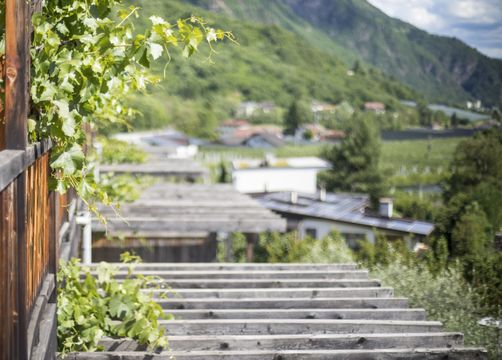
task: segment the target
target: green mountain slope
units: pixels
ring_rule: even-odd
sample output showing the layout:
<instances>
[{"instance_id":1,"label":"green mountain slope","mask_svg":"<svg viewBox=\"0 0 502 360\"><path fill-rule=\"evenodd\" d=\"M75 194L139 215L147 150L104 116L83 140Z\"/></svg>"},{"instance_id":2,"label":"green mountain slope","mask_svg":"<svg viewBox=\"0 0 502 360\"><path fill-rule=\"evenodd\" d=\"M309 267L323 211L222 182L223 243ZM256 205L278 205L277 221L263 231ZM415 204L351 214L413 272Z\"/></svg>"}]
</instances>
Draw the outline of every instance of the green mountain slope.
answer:
<instances>
[{"instance_id":1,"label":"green mountain slope","mask_svg":"<svg viewBox=\"0 0 502 360\"><path fill-rule=\"evenodd\" d=\"M502 103L502 61L487 57L457 39L432 35L406 23L389 17L371 5L365 0L186 0L214 11L238 18L276 24L306 38L313 45L336 54L342 59L353 61L356 55L388 74L411 86L425 95L432 101L462 102L468 99L482 99L486 104L495 105ZM331 37L331 45L326 42L325 36ZM323 41L312 41L312 37Z\"/></svg>"},{"instance_id":2,"label":"green mountain slope","mask_svg":"<svg viewBox=\"0 0 502 360\"><path fill-rule=\"evenodd\" d=\"M237 93L242 94L241 100L274 101L277 105L286 107L295 99L315 99L337 103L347 99L356 106L365 101L381 101L392 107L399 107L398 98L415 98L417 96L408 88L377 71L370 71L349 76L346 63L328 52L323 51L309 41L276 25L262 25L233 19L224 14L215 14L177 0L143 0L137 2L141 8L143 21L148 21L148 17L153 14L164 16L168 20L195 14L200 15L207 19L212 25L233 31L240 45L235 45L228 42L218 46L214 65L208 64L203 53L188 61L183 60L175 50L172 54L173 58L166 70L166 79L153 99L139 98L140 107L147 115L143 125L158 125L169 120L179 124L184 131L201 136L211 136L205 131L197 134L206 123L214 123L231 115L231 106L223 100ZM176 101L172 101L173 96L178 97ZM159 74L164 70L159 68Z\"/></svg>"}]
</instances>

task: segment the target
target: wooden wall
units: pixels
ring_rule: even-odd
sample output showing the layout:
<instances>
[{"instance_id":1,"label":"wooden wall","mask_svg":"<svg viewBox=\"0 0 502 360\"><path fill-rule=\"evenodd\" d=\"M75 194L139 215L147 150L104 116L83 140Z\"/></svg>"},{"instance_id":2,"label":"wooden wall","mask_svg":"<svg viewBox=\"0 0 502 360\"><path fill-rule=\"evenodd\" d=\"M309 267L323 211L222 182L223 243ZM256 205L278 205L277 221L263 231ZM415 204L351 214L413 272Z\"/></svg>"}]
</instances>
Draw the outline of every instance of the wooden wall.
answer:
<instances>
[{"instance_id":1,"label":"wooden wall","mask_svg":"<svg viewBox=\"0 0 502 360\"><path fill-rule=\"evenodd\" d=\"M122 253L126 251L130 251L140 256L144 262L211 262L216 261L217 244L215 234L211 234L202 236L161 238L137 238L109 239L103 234L95 234L93 244L93 262L107 261L108 262L118 262Z\"/></svg>"}]
</instances>

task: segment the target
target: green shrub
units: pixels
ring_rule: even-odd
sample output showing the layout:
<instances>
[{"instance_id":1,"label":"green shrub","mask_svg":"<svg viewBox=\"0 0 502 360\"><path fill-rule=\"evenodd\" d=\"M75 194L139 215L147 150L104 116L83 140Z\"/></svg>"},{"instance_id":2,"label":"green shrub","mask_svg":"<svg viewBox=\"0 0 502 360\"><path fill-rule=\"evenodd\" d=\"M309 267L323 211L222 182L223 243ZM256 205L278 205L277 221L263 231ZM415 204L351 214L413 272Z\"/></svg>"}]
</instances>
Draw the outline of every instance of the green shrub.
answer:
<instances>
[{"instance_id":1,"label":"green shrub","mask_svg":"<svg viewBox=\"0 0 502 360\"><path fill-rule=\"evenodd\" d=\"M247 261L247 241L245 235L241 233L233 233L228 236L230 236L230 240L232 244L232 249L233 257L232 262L243 263ZM227 262L226 256L227 252L226 251L226 241L219 241L217 249L217 258L219 262Z\"/></svg>"},{"instance_id":2,"label":"green shrub","mask_svg":"<svg viewBox=\"0 0 502 360\"><path fill-rule=\"evenodd\" d=\"M147 154L136 146L127 143L122 141L116 140L112 140L100 139L100 143L101 143L103 147L100 161L105 164L139 163L145 163L147 156Z\"/></svg>"},{"instance_id":3,"label":"green shrub","mask_svg":"<svg viewBox=\"0 0 502 360\"><path fill-rule=\"evenodd\" d=\"M63 354L79 351L95 351L100 350L98 342L104 336L128 337L146 345L151 349L158 348L166 348L168 344L164 331L158 324L158 319L166 319L162 307L153 300L153 293L144 292L140 289L159 284L159 280L152 277L146 277L139 274L132 275L134 264L139 258L126 253L121 256L121 260L128 265L128 275L123 282L118 282L114 277L118 268L106 263L101 263L96 269L97 277L92 276L89 268L82 267L77 258L67 262L62 262L58 274L58 326L57 330L59 351Z\"/></svg>"},{"instance_id":4,"label":"green shrub","mask_svg":"<svg viewBox=\"0 0 502 360\"><path fill-rule=\"evenodd\" d=\"M449 268L436 272L431 271L426 264L417 262L410 264L402 260L397 254L397 259L388 265L378 265L372 269L372 275L381 280L384 285L394 287L397 296L404 296L409 298L411 307L423 308L427 311L429 320L442 321L445 331L463 332L465 339L465 344L469 346L479 346L486 347L490 355L493 360L502 358L502 332L496 328L479 325L479 321L484 317L490 315L495 318L500 318L502 312L491 310L489 314L483 305L484 301L483 297L464 280L462 267L459 263L451 264Z\"/></svg>"},{"instance_id":5,"label":"green shrub","mask_svg":"<svg viewBox=\"0 0 502 360\"><path fill-rule=\"evenodd\" d=\"M280 262L293 263L344 263L353 262L352 252L338 232L333 232L319 241L309 237L303 239L299 239L298 234L294 232L282 235L277 233L262 234L255 250L255 261L276 263Z\"/></svg>"}]
</instances>

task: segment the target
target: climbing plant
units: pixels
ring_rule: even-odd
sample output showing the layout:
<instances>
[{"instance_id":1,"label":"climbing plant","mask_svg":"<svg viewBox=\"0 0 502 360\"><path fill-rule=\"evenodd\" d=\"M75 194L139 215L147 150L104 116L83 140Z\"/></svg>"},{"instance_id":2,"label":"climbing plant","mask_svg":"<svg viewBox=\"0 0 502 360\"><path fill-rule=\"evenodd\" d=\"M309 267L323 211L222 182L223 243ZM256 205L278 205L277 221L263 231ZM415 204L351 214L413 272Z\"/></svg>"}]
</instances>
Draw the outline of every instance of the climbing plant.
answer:
<instances>
[{"instance_id":1,"label":"climbing plant","mask_svg":"<svg viewBox=\"0 0 502 360\"><path fill-rule=\"evenodd\" d=\"M88 268L81 266L78 259L73 259L68 262L62 262L58 275L58 326L57 330L59 351L64 355L70 352L103 350L99 343L103 336L122 337L128 337L146 345L151 349L160 348L166 348L168 344L164 331L159 325L158 319L173 318L165 314L162 308L154 299L153 290L158 289L161 285L160 279L140 275L133 275L134 266L142 259L127 252L121 255L121 260L128 271L125 279L121 282L117 280L118 267L103 262L94 269L95 274ZM147 287L151 291L142 291Z\"/></svg>"},{"instance_id":2,"label":"climbing plant","mask_svg":"<svg viewBox=\"0 0 502 360\"><path fill-rule=\"evenodd\" d=\"M135 113L126 103L127 96L133 92L146 91L149 86L156 83L158 79L150 75L148 71L153 62L169 63L171 48L178 48L187 59L194 54L205 44L209 63L215 51L213 43L227 39L233 40L232 33L209 27L202 18L194 16L171 23L158 16L151 16L149 28L141 32L135 27L134 19L140 16L140 9L135 6L126 6L124 0L77 0L71 1L56 0L43 2L43 10L33 15L33 39L30 51L32 60L30 89L32 102L29 124L30 140L35 141L49 137L54 144L51 155L52 187L62 193L73 187L82 199L96 212L96 201L112 205L112 200L100 185L95 181L90 163L87 159L84 150L87 135L99 128L130 119ZM3 26L5 0L0 7ZM2 57L4 53L4 32L0 46Z\"/></svg>"}]
</instances>

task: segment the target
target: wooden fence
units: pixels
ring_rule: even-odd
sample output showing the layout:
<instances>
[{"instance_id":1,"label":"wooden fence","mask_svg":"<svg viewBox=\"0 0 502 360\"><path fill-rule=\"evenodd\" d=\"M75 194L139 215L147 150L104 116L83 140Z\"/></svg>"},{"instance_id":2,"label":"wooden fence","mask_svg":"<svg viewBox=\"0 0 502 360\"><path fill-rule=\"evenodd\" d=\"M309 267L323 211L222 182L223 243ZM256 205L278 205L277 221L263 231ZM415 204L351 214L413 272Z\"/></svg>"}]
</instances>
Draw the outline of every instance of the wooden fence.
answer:
<instances>
[{"instance_id":1,"label":"wooden fence","mask_svg":"<svg viewBox=\"0 0 502 360\"><path fill-rule=\"evenodd\" d=\"M0 101L0 184L0 359L51 359L55 357L56 343L56 307L55 300L56 274L60 248L64 243L64 236L76 234L76 226L67 209L76 210L72 195L60 195L49 191L48 185L51 142L47 140L34 144L28 144L27 120L29 115L29 84L30 62L29 51L31 31L31 15L40 8L41 1L5 0L5 21L6 50L4 58L0 59L0 68L4 82L4 101ZM64 251L69 255L74 247Z\"/></svg>"}]
</instances>

